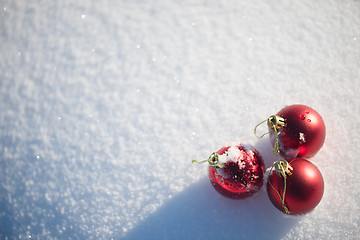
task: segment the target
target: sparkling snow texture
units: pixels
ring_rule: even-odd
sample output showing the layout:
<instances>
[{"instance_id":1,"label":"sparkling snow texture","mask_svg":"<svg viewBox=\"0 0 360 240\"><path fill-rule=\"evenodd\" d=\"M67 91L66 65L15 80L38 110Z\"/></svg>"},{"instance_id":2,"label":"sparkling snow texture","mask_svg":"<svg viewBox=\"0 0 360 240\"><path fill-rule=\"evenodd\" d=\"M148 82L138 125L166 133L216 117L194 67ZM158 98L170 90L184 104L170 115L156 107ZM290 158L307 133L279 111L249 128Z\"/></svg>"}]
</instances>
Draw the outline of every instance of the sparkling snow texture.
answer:
<instances>
[{"instance_id":1,"label":"sparkling snow texture","mask_svg":"<svg viewBox=\"0 0 360 240\"><path fill-rule=\"evenodd\" d=\"M285 1L178 1L174 0L134 1L88 1L2 0L0 7L0 239L279 239L359 239L360 235L360 101L358 95L360 88L360 2L355 0ZM285 106L296 103L309 105L321 114L327 127L327 138L324 146L312 160L322 172L325 182L325 192L322 201L314 211L302 217L286 217L272 206L264 188L248 199L235 201L222 197L209 184L206 165L191 164L192 159L205 159L225 144L236 141L251 144L261 152L268 169L274 160L268 135L259 141L253 134L254 126Z\"/></svg>"}]
</instances>

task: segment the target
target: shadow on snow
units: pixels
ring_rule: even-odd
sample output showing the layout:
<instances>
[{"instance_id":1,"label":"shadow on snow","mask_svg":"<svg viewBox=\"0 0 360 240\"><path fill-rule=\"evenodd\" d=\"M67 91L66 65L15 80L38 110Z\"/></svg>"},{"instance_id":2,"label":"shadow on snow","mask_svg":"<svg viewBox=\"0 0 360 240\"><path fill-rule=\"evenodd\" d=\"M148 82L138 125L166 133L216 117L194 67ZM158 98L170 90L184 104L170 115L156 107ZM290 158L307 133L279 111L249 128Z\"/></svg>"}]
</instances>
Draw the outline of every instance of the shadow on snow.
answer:
<instances>
[{"instance_id":1,"label":"shadow on snow","mask_svg":"<svg viewBox=\"0 0 360 240\"><path fill-rule=\"evenodd\" d=\"M125 239L279 239L287 234L290 228L299 221L301 217L286 216L279 211L273 206L268 198L266 191L265 182L260 191L252 196L242 200L234 200L226 198L217 193L206 177L191 186L170 200L154 213L125 235ZM254 146L263 156L266 167L270 167L275 158L271 155L272 149L268 139L261 140ZM263 152L270 153L265 155Z\"/></svg>"}]
</instances>

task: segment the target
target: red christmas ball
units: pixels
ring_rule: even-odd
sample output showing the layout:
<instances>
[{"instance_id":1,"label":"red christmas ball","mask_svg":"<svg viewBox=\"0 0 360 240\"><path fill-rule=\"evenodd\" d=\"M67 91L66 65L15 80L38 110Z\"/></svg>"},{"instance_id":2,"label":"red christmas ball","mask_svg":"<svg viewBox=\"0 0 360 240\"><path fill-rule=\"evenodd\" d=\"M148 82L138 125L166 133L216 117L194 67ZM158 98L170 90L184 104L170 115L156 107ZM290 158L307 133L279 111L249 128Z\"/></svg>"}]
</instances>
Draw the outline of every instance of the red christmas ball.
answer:
<instances>
[{"instance_id":1,"label":"red christmas ball","mask_svg":"<svg viewBox=\"0 0 360 240\"><path fill-rule=\"evenodd\" d=\"M274 129L274 125L268 123L270 130L270 139L275 146L277 139L280 152L281 155L287 158L298 157L311 158L320 150L323 145L325 140L326 130L324 122L321 116L313 109L304 105L292 105L284 107L275 116L281 117L284 125L279 127L275 133ZM278 138L275 137L277 133Z\"/></svg>"},{"instance_id":2,"label":"red christmas ball","mask_svg":"<svg viewBox=\"0 0 360 240\"><path fill-rule=\"evenodd\" d=\"M209 175L210 181L215 189L224 196L234 199L241 199L251 195L258 191L263 184L263 175L265 168L263 160L261 156L256 149L249 145L233 144L233 145L224 147L217 151L218 161L219 165L215 166L210 163L209 170Z\"/></svg>"},{"instance_id":3,"label":"red christmas ball","mask_svg":"<svg viewBox=\"0 0 360 240\"><path fill-rule=\"evenodd\" d=\"M290 159L277 161L274 165L275 169L271 172L269 174L267 185L267 193L273 205L281 211L288 214L295 215L308 213L318 205L322 198L324 190L324 183L322 175L318 168L311 162L303 158L294 158Z\"/></svg>"}]
</instances>

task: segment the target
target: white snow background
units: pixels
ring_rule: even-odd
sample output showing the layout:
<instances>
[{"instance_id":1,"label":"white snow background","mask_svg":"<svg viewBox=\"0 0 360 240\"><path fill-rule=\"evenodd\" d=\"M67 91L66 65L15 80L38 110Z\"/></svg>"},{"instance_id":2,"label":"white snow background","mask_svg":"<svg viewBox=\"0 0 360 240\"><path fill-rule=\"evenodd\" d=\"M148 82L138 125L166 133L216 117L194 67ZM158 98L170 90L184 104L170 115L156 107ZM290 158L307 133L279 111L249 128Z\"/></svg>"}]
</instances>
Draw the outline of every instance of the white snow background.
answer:
<instances>
[{"instance_id":1,"label":"white snow background","mask_svg":"<svg viewBox=\"0 0 360 240\"><path fill-rule=\"evenodd\" d=\"M245 1L178 1L174 0L134 1L90 1L0 0L0 239L290 239L360 239L360 209L360 99L360 4L359 0ZM253 133L255 125L286 106L297 103L308 105L321 113L327 128L325 145L312 160L324 175L325 187L323 199L314 212L298 217L287 217L271 205L264 187L257 194L244 200L227 199L216 192L208 181L207 165L191 164L192 159L202 160L229 142L251 143L263 155L267 168L275 160L271 155L272 147L268 137L258 140Z\"/></svg>"}]
</instances>

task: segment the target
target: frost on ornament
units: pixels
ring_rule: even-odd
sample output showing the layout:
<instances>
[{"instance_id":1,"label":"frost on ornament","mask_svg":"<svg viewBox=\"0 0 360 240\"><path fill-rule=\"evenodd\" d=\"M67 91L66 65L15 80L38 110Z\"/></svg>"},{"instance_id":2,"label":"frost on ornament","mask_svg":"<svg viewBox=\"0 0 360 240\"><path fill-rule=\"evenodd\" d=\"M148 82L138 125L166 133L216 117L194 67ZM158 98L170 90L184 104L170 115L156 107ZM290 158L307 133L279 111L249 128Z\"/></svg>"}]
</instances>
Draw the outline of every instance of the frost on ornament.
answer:
<instances>
[{"instance_id":1,"label":"frost on ornament","mask_svg":"<svg viewBox=\"0 0 360 240\"><path fill-rule=\"evenodd\" d=\"M250 196L259 190L263 184L263 176L265 168L263 160L261 156L256 149L249 145L237 144L232 144L221 148L221 149L216 152L219 163L215 166L210 164L209 169L209 174L210 182L217 191L228 198L237 199L241 199Z\"/></svg>"},{"instance_id":2,"label":"frost on ornament","mask_svg":"<svg viewBox=\"0 0 360 240\"><path fill-rule=\"evenodd\" d=\"M326 130L324 122L320 114L308 106L302 105L291 105L285 107L279 111L276 115L284 119L285 124L276 134L273 130L273 126L269 126L272 144L275 144L277 137L280 152L283 157L291 158L292 157L297 157L312 158L322 147L325 140ZM274 137L275 133L277 136Z\"/></svg>"},{"instance_id":3,"label":"frost on ornament","mask_svg":"<svg viewBox=\"0 0 360 240\"><path fill-rule=\"evenodd\" d=\"M268 119L263 121L256 126L254 130L255 135L260 138L270 133L270 139L274 147L274 154L276 153L286 158L302 157L307 158L313 157L322 147L325 140L326 130L324 122L320 114L308 106L299 104L287 106L282 109L275 115L270 116ZM257 126L267 121L269 132L265 133L259 136L256 133Z\"/></svg>"}]
</instances>

